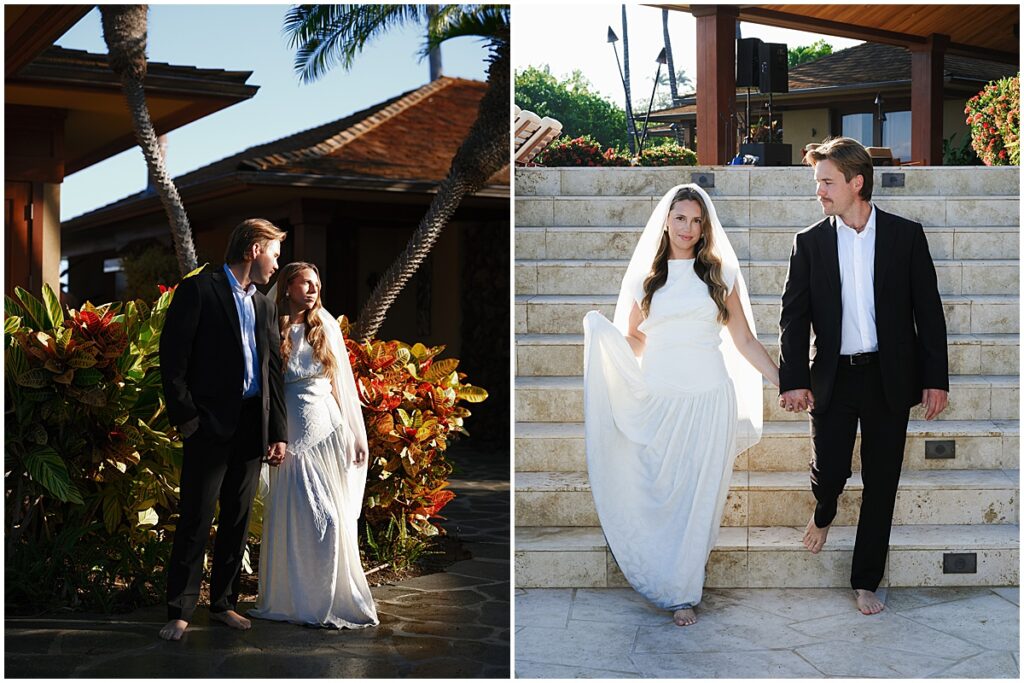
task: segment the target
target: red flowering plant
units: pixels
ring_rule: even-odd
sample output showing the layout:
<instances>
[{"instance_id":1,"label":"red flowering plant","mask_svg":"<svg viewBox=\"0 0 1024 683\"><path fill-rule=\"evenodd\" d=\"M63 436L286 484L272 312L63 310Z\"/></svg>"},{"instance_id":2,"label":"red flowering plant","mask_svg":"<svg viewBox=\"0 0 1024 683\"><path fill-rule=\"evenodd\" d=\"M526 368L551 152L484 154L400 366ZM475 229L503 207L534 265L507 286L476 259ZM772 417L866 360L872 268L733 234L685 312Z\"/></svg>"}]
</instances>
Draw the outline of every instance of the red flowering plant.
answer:
<instances>
[{"instance_id":1,"label":"red flowering plant","mask_svg":"<svg viewBox=\"0 0 1024 683\"><path fill-rule=\"evenodd\" d=\"M1018 75L991 82L967 102L965 110L966 122L970 127L972 139L972 147L986 165L1020 165L1019 134L1020 108L1020 81Z\"/></svg>"},{"instance_id":2,"label":"red flowering plant","mask_svg":"<svg viewBox=\"0 0 1024 683\"><path fill-rule=\"evenodd\" d=\"M158 601L163 593L161 566L170 551L171 511L176 508L180 445L171 438L160 385L158 341L171 293L162 294L152 306L141 300L95 306L87 302L78 310L64 310L52 289L44 284L41 300L20 287L5 302L5 538L8 562L6 588L9 603L38 606L51 604L106 609Z\"/></svg>"},{"instance_id":3,"label":"red flowering plant","mask_svg":"<svg viewBox=\"0 0 1024 683\"><path fill-rule=\"evenodd\" d=\"M471 413L460 403L480 403L488 397L485 390L465 382L465 374L457 371L459 360L452 358L438 358L445 346L410 345L397 341L372 340L362 344L348 338L350 322L343 316L338 320L344 334L365 420L370 453L367 484L364 501L364 514L370 539L397 523L404 535L406 525L422 538L443 534L443 529L432 520L442 519L439 513L456 495L447 488L452 467L443 454L451 441L459 435L468 435L463 422Z\"/></svg>"},{"instance_id":4,"label":"red flowering plant","mask_svg":"<svg viewBox=\"0 0 1024 683\"><path fill-rule=\"evenodd\" d=\"M564 137L552 143L537 158L537 165L548 167L593 167L616 166L630 166L630 160L612 148L602 150L601 144L591 136L585 135L574 138Z\"/></svg>"}]
</instances>

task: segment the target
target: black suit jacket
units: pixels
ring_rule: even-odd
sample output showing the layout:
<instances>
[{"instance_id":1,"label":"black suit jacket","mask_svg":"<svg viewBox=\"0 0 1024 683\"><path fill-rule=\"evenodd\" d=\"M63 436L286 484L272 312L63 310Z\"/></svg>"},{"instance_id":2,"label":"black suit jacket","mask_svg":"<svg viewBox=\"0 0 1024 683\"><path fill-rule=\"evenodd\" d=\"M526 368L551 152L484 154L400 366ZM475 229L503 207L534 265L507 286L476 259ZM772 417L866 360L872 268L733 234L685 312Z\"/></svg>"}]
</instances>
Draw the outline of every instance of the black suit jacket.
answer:
<instances>
[{"instance_id":1,"label":"black suit jacket","mask_svg":"<svg viewBox=\"0 0 1024 683\"><path fill-rule=\"evenodd\" d=\"M876 208L876 223L874 277L874 299L879 358L884 380L886 402L892 411L906 409L920 402L923 387L948 390L948 369L946 327L934 267L922 225L888 213ZM780 326L780 392L803 388L811 389L815 400L815 415L827 409L832 394L841 346L842 303L837 237L834 219L828 218L796 234L783 296ZM815 335L813 347L810 342L811 328Z\"/></svg>"},{"instance_id":2,"label":"black suit jacket","mask_svg":"<svg viewBox=\"0 0 1024 683\"><path fill-rule=\"evenodd\" d=\"M167 313L160 341L161 372L169 419L172 425L179 426L199 416L199 432L221 440L229 439L236 431L241 405L241 391L244 379L244 360L239 318L227 276L221 267L208 267L200 273L184 280L178 285ZM275 303L257 290L253 298L256 316L255 334L260 371L262 407L262 434L264 449L272 442L287 442L287 419L283 391L279 325Z\"/></svg>"}]
</instances>

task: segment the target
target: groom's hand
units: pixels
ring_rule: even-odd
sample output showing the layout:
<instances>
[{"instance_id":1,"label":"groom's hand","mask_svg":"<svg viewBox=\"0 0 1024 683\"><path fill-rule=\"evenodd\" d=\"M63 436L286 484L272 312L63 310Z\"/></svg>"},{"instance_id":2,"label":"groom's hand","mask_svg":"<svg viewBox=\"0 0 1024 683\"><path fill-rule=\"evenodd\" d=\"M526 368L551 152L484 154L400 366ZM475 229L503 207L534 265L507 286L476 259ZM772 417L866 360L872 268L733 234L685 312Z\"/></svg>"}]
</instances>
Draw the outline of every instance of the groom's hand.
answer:
<instances>
[{"instance_id":1,"label":"groom's hand","mask_svg":"<svg viewBox=\"0 0 1024 683\"><path fill-rule=\"evenodd\" d=\"M279 466L283 461L285 456L286 442L276 442L269 445L267 457L266 458L267 463L272 466Z\"/></svg>"},{"instance_id":2,"label":"groom's hand","mask_svg":"<svg viewBox=\"0 0 1024 683\"><path fill-rule=\"evenodd\" d=\"M940 389L924 389L922 395L921 403L925 406L925 420L932 420L945 410L948 404L948 392Z\"/></svg>"},{"instance_id":3,"label":"groom's hand","mask_svg":"<svg viewBox=\"0 0 1024 683\"><path fill-rule=\"evenodd\" d=\"M813 409L814 403L813 393L808 389L794 389L782 393L779 397L779 406L790 412L801 412Z\"/></svg>"}]
</instances>

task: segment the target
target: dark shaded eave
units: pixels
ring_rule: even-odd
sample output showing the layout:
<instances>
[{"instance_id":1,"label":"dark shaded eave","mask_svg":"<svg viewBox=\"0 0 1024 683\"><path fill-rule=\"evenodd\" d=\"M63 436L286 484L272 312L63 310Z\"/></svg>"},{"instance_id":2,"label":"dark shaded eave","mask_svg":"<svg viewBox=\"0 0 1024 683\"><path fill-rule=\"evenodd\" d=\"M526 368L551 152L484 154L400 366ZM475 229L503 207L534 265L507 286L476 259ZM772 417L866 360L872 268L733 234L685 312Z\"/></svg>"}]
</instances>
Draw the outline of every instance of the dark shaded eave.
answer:
<instances>
[{"instance_id":1,"label":"dark shaded eave","mask_svg":"<svg viewBox=\"0 0 1024 683\"><path fill-rule=\"evenodd\" d=\"M414 179L396 180L359 176L325 175L319 174L309 175L286 172L251 171L235 171L216 177L208 177L197 183L178 188L185 204L198 204L229 195L239 194L260 187L329 189L339 192L338 199L345 198L345 192L363 196L367 193L379 193L384 196L397 193L426 196L436 193L441 183ZM119 222L164 211L156 194L138 193L132 196L63 222L61 228L64 237L75 236ZM508 200L511 188L505 184L488 184L467 198Z\"/></svg>"},{"instance_id":2,"label":"dark shaded eave","mask_svg":"<svg viewBox=\"0 0 1024 683\"><path fill-rule=\"evenodd\" d=\"M853 3L841 5L736 5L739 21L905 47L924 47L928 42L928 36L937 33L951 36L947 53L1017 65L1020 60L1019 35L1019 4L991 5L898 5ZM652 4L653 7L688 12L695 15L712 6L693 4ZM914 33L907 26L907 12L931 12L927 21L918 21L919 33ZM979 25L999 27L980 32L975 30Z\"/></svg>"},{"instance_id":3,"label":"dark shaded eave","mask_svg":"<svg viewBox=\"0 0 1024 683\"><path fill-rule=\"evenodd\" d=\"M136 142L130 117L119 80L109 68L106 55L52 46L30 64L5 81L5 107L43 107L66 112L64 175L68 175L136 146ZM231 71L183 66L155 62L149 64L144 85L155 130L161 135L253 97L259 90L259 86L246 84L252 71ZM76 117L95 116L96 111L119 112L104 119L105 129L89 128L96 122Z\"/></svg>"},{"instance_id":4,"label":"dark shaded eave","mask_svg":"<svg viewBox=\"0 0 1024 683\"><path fill-rule=\"evenodd\" d=\"M109 67L107 55L79 50L53 46L14 75L6 79L6 84L29 83L45 85L49 84L94 89L121 91L120 80ZM148 62L144 86L147 94L210 95L225 99L249 99L258 91L258 86L245 84L253 71L232 71L176 65L158 62Z\"/></svg>"}]
</instances>

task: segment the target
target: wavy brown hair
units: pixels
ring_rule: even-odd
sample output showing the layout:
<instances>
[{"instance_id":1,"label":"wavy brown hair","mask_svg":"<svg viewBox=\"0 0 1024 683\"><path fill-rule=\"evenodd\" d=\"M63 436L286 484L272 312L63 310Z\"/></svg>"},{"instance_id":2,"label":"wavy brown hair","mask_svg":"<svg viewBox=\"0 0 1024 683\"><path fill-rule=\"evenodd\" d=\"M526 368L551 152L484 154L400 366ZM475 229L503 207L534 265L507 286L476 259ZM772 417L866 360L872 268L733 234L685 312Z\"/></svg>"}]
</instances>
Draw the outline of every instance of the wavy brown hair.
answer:
<instances>
[{"instance_id":1,"label":"wavy brown hair","mask_svg":"<svg viewBox=\"0 0 1024 683\"><path fill-rule=\"evenodd\" d=\"M305 262L293 262L282 268L276 283L277 291L276 300L279 313L279 323L282 340L281 346L282 366L287 365L292 345L289 327L291 323L289 314L288 288L292 280L303 270L311 270L315 275L318 283L322 283L316 265ZM306 311L304 318L305 338L312 348L314 357L323 365L323 375L332 376L337 367L338 361L332 352L319 314L322 309L321 291L318 287L317 299L313 306Z\"/></svg>"},{"instance_id":2,"label":"wavy brown hair","mask_svg":"<svg viewBox=\"0 0 1024 683\"><path fill-rule=\"evenodd\" d=\"M695 258L694 269L699 278L706 283L710 296L718 308L718 321L724 325L728 322L729 316L725 303L728 292L722 273L722 263L715 247L713 234L707 208L700 194L692 188L682 188L673 197L669 206L669 214L677 202L685 200L695 200L701 208L701 235L695 246ZM644 296L641 302L641 307L644 317L648 316L654 293L667 283L669 258L671 254L670 241L667 229L668 214L666 217L666 225L649 274L643 282Z\"/></svg>"}]
</instances>

